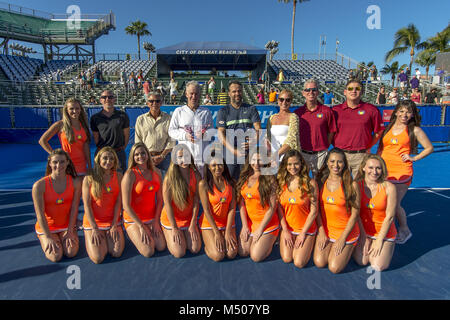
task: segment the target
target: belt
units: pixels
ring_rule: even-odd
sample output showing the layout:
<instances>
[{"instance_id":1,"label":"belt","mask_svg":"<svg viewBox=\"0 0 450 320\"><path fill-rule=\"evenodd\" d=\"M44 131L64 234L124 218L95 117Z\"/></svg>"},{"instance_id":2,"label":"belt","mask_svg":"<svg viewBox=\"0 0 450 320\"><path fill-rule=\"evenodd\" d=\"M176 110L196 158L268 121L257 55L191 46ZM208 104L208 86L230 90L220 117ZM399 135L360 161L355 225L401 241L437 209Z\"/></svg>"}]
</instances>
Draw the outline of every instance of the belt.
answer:
<instances>
[{"instance_id":1,"label":"belt","mask_svg":"<svg viewBox=\"0 0 450 320\"><path fill-rule=\"evenodd\" d=\"M362 153L366 153L367 151L367 149L363 149L361 150L341 150L344 151L346 153L353 154Z\"/></svg>"},{"instance_id":2,"label":"belt","mask_svg":"<svg viewBox=\"0 0 450 320\"><path fill-rule=\"evenodd\" d=\"M310 151L302 149L301 148L301 152L303 152L307 154L313 154L311 155L316 154L327 150L315 151Z\"/></svg>"}]
</instances>

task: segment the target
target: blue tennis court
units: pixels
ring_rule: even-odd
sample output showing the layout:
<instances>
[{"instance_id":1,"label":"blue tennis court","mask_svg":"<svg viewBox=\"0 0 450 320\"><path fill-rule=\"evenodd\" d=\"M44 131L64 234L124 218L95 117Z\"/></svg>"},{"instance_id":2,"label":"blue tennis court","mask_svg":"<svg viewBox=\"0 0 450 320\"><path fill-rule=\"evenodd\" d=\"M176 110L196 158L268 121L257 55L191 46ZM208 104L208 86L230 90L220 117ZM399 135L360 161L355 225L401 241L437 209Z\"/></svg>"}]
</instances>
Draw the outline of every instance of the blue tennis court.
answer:
<instances>
[{"instance_id":1,"label":"blue tennis court","mask_svg":"<svg viewBox=\"0 0 450 320\"><path fill-rule=\"evenodd\" d=\"M30 190L34 181L44 175L46 153L37 145L1 144L0 177L0 258L3 262L0 266L0 299L125 299L220 300L225 299L242 300L352 299L450 299L450 238L448 234L450 197L448 161L450 161L450 146L446 144L435 144L435 152L427 158L416 163L413 183L403 202L413 236L405 245L397 245L390 268L380 274L359 266L352 259L342 274L334 275L327 269L318 269L311 261L307 267L300 270L292 264L286 264L281 260L277 244L267 260L261 263L254 263L247 257L215 263L206 256L203 250L197 255L188 254L179 260L172 257L168 251L157 253L152 258L143 258L127 238L124 253L121 258L115 259L109 257L100 265L94 265L86 254L83 231L79 231L80 251L74 259L64 259L59 263L52 263L45 258L34 230L35 216ZM83 214L80 209L79 220Z\"/></svg>"}]
</instances>

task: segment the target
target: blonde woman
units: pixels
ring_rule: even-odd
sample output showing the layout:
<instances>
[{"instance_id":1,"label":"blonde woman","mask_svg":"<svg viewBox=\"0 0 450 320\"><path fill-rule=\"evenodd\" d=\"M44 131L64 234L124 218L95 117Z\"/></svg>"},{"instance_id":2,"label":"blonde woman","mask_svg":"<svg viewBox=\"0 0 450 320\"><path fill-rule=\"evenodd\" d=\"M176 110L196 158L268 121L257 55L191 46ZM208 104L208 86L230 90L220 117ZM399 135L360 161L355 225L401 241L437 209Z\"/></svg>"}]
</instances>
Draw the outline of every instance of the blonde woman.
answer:
<instances>
[{"instance_id":1,"label":"blonde woman","mask_svg":"<svg viewBox=\"0 0 450 320\"><path fill-rule=\"evenodd\" d=\"M154 165L151 159L150 153L144 143L140 142L131 147L128 162L128 169L125 173L121 184L122 194L122 201L124 210L123 215L124 223L127 234L140 253L146 257L151 257L155 250L162 251L166 249L166 243L162 234L160 224L160 218L163 205L163 199L161 185L162 180L160 171Z\"/></svg>"},{"instance_id":2,"label":"blonde woman","mask_svg":"<svg viewBox=\"0 0 450 320\"><path fill-rule=\"evenodd\" d=\"M69 258L73 257L78 253L79 245L79 241L76 229L76 221L81 193L81 179L76 177L75 169L71 160L67 153L61 149L54 149L48 157L45 177L40 179L33 185L32 192L32 196L37 219L35 229L46 258L53 262L57 262L61 260L63 255Z\"/></svg>"},{"instance_id":3,"label":"blonde woman","mask_svg":"<svg viewBox=\"0 0 450 320\"><path fill-rule=\"evenodd\" d=\"M163 189L164 207L161 216L161 222L168 249L173 256L177 258L183 257L186 253L186 249L195 254L199 252L201 248L201 239L199 229L197 225L197 220L199 209L199 189L198 184L201 180L201 176L198 172L190 152L185 145L178 145L172 153L172 160L163 182Z\"/></svg>"},{"instance_id":4,"label":"blonde woman","mask_svg":"<svg viewBox=\"0 0 450 320\"><path fill-rule=\"evenodd\" d=\"M389 267L394 251L397 232L394 222L397 199L397 194L395 186L391 183L387 181L388 172L384 161L379 155L367 154L363 160L357 174L356 179L360 189L361 198L360 213L360 217L359 221L361 236L353 254L355 261L359 264L364 266L370 263L371 267L378 271L383 271Z\"/></svg>"},{"instance_id":5,"label":"blonde woman","mask_svg":"<svg viewBox=\"0 0 450 320\"><path fill-rule=\"evenodd\" d=\"M107 253L116 258L121 256L124 249L124 237L120 219L121 207L121 193L120 186L123 175L117 171L119 162L118 158L113 148L109 147L103 147L97 154L94 160L94 167L92 173L84 178L83 182L82 193L85 212L83 222L87 253L92 261L97 264L101 263L104 259Z\"/></svg>"},{"instance_id":6,"label":"blonde woman","mask_svg":"<svg viewBox=\"0 0 450 320\"><path fill-rule=\"evenodd\" d=\"M282 90L279 95L278 100L279 112L271 116L270 117L267 124L267 138L271 148L272 153L277 152L280 159L281 160L284 154L291 149L298 150L300 149L299 138L299 119L297 115L290 111L291 104L293 100L293 93L289 90Z\"/></svg>"},{"instance_id":7,"label":"blonde woman","mask_svg":"<svg viewBox=\"0 0 450 320\"><path fill-rule=\"evenodd\" d=\"M91 160L89 144L90 142L90 135L86 113L80 101L74 98L69 98L65 103L62 112L62 119L54 123L40 138L39 143L45 151L51 154L53 150L48 141L54 137L57 133L63 150L67 152L71 159L75 167L77 175L85 175L91 168Z\"/></svg>"}]
</instances>

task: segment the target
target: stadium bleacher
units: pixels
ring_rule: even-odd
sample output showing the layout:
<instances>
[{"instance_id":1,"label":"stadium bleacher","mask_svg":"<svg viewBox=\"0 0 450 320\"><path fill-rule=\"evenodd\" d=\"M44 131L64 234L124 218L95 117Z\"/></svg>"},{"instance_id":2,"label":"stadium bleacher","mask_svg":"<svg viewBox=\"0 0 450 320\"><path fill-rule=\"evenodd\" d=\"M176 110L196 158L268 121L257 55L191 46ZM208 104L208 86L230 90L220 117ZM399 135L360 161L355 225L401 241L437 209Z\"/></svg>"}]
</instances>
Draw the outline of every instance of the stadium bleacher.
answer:
<instances>
[{"instance_id":1,"label":"stadium bleacher","mask_svg":"<svg viewBox=\"0 0 450 320\"><path fill-rule=\"evenodd\" d=\"M349 70L332 60L299 60L295 61L287 60L274 60L269 63L277 75L280 69L282 69L284 73L286 80L304 80L310 78L314 78L318 80L344 80L347 78Z\"/></svg>"}]
</instances>

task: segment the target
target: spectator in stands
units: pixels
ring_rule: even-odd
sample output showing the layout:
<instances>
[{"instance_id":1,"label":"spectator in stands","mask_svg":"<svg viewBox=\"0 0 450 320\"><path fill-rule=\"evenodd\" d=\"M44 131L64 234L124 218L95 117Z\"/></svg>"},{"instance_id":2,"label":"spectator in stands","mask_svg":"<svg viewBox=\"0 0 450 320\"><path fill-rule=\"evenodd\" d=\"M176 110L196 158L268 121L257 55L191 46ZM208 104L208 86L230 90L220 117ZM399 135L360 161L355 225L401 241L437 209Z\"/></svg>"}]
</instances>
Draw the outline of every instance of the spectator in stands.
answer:
<instances>
[{"instance_id":1,"label":"spectator in stands","mask_svg":"<svg viewBox=\"0 0 450 320\"><path fill-rule=\"evenodd\" d=\"M270 88L269 97L269 103L275 103L276 101L277 93L274 89L273 87Z\"/></svg>"},{"instance_id":2,"label":"spectator in stands","mask_svg":"<svg viewBox=\"0 0 450 320\"><path fill-rule=\"evenodd\" d=\"M377 81L378 71L375 65L372 65L371 69L370 70L371 77L371 81Z\"/></svg>"},{"instance_id":3,"label":"spectator in stands","mask_svg":"<svg viewBox=\"0 0 450 320\"><path fill-rule=\"evenodd\" d=\"M325 93L323 95L323 103L326 105L330 105L335 103L334 96L332 92L331 92L329 88L327 88Z\"/></svg>"},{"instance_id":4,"label":"spectator in stands","mask_svg":"<svg viewBox=\"0 0 450 320\"><path fill-rule=\"evenodd\" d=\"M419 88L420 81L419 80L415 74L412 79L410 81L411 89L413 90L417 88Z\"/></svg>"},{"instance_id":5,"label":"spectator in stands","mask_svg":"<svg viewBox=\"0 0 450 320\"><path fill-rule=\"evenodd\" d=\"M315 79L309 79L304 83L304 87L302 93L306 100L305 104L294 111L299 118L299 131L300 149L301 153L313 175L315 177L322 166L327 155L328 149L336 132L336 125L334 115L330 108L321 104L318 100L319 90L318 92L319 84Z\"/></svg>"},{"instance_id":6,"label":"spectator in stands","mask_svg":"<svg viewBox=\"0 0 450 320\"><path fill-rule=\"evenodd\" d=\"M137 81L134 72L131 72L131 73L128 80L128 86L134 97L137 93Z\"/></svg>"},{"instance_id":7,"label":"spectator in stands","mask_svg":"<svg viewBox=\"0 0 450 320\"><path fill-rule=\"evenodd\" d=\"M419 69L420 68L416 68L415 70L415 74L418 80L420 81L421 73Z\"/></svg>"},{"instance_id":8,"label":"spectator in stands","mask_svg":"<svg viewBox=\"0 0 450 320\"><path fill-rule=\"evenodd\" d=\"M39 143L45 151L50 154L54 151L48 142L57 134L63 150L68 153L69 156L74 165L77 175L85 175L91 170L90 141L90 133L88 125L88 119L85 111L80 101L74 98L69 98L65 103L62 112L62 119L54 123L40 138Z\"/></svg>"},{"instance_id":9,"label":"spectator in stands","mask_svg":"<svg viewBox=\"0 0 450 320\"><path fill-rule=\"evenodd\" d=\"M405 73L407 77L407 84L409 88L409 81L411 78L411 69L410 71L409 67L406 67Z\"/></svg>"},{"instance_id":10,"label":"spectator in stands","mask_svg":"<svg viewBox=\"0 0 450 320\"><path fill-rule=\"evenodd\" d=\"M225 89L226 88L222 88L220 93L218 95L217 100L217 104L220 105L227 105L228 101L228 95Z\"/></svg>"},{"instance_id":11,"label":"spectator in stands","mask_svg":"<svg viewBox=\"0 0 450 320\"><path fill-rule=\"evenodd\" d=\"M88 90L91 90L92 88L93 75L91 71L89 70L87 70L86 73L86 85Z\"/></svg>"},{"instance_id":12,"label":"spectator in stands","mask_svg":"<svg viewBox=\"0 0 450 320\"><path fill-rule=\"evenodd\" d=\"M348 76L348 80L351 80L355 78L355 75L353 69L350 69Z\"/></svg>"},{"instance_id":13,"label":"spectator in stands","mask_svg":"<svg viewBox=\"0 0 450 320\"><path fill-rule=\"evenodd\" d=\"M382 104L380 105L386 104L387 101L386 96L385 87L380 87L378 94L377 93L376 104Z\"/></svg>"},{"instance_id":14,"label":"spectator in stands","mask_svg":"<svg viewBox=\"0 0 450 320\"><path fill-rule=\"evenodd\" d=\"M37 219L35 230L46 258L53 262L57 262L61 260L63 255L69 258L73 257L78 253L79 247L79 240L76 229L76 224L81 193L82 179L77 177L74 166L68 154L61 149L55 149L49 154L47 162L47 166L45 177L34 183L32 190L32 196Z\"/></svg>"},{"instance_id":15,"label":"spectator in stands","mask_svg":"<svg viewBox=\"0 0 450 320\"><path fill-rule=\"evenodd\" d=\"M396 88L393 88L393 91L389 94L388 101L389 104L393 104L395 105L397 104L399 99L398 94L398 88L394 87Z\"/></svg>"},{"instance_id":16,"label":"spectator in stands","mask_svg":"<svg viewBox=\"0 0 450 320\"><path fill-rule=\"evenodd\" d=\"M148 79L144 82L144 83L142 87L144 95L145 101L149 100L148 99L148 95L150 91L150 83Z\"/></svg>"},{"instance_id":17,"label":"spectator in stands","mask_svg":"<svg viewBox=\"0 0 450 320\"><path fill-rule=\"evenodd\" d=\"M214 95L215 87L216 85L215 80L213 76L211 76L210 80L209 78L207 85L208 83L208 93L212 100L213 98L214 100Z\"/></svg>"},{"instance_id":18,"label":"spectator in stands","mask_svg":"<svg viewBox=\"0 0 450 320\"><path fill-rule=\"evenodd\" d=\"M91 105L97 105L98 103L95 98L94 96L90 96L88 104Z\"/></svg>"},{"instance_id":19,"label":"spectator in stands","mask_svg":"<svg viewBox=\"0 0 450 320\"><path fill-rule=\"evenodd\" d=\"M120 80L123 85L125 89L126 90L127 90L128 84L128 79L126 73L124 69L122 69L120 73Z\"/></svg>"},{"instance_id":20,"label":"spectator in stands","mask_svg":"<svg viewBox=\"0 0 450 320\"><path fill-rule=\"evenodd\" d=\"M98 83L99 84L101 76L101 71L96 68L95 67L93 75L94 77L93 84L94 82L94 87L97 87Z\"/></svg>"},{"instance_id":21,"label":"spectator in stands","mask_svg":"<svg viewBox=\"0 0 450 320\"><path fill-rule=\"evenodd\" d=\"M140 69L139 69L137 77L137 81L138 89L142 89L142 85L144 81L143 71Z\"/></svg>"},{"instance_id":22,"label":"spectator in stands","mask_svg":"<svg viewBox=\"0 0 450 320\"><path fill-rule=\"evenodd\" d=\"M137 117L135 128L135 144L142 141L148 149L154 165L161 170L163 176L168 169L170 162L170 155L172 150L175 145L175 141L171 139L168 133L171 116L168 114L160 110L163 100L161 94L157 92L151 92L148 96L147 105L150 111Z\"/></svg>"},{"instance_id":23,"label":"spectator in stands","mask_svg":"<svg viewBox=\"0 0 450 320\"><path fill-rule=\"evenodd\" d=\"M256 135L258 135L261 128L261 122L259 114L255 106L253 106L243 103L242 90L242 84L238 81L234 80L229 82L228 87L228 94L230 98L230 104L220 109L217 115L216 122L219 139L224 146L226 152L233 157L232 163L227 163L231 175L233 179L238 180L241 168L240 160L242 160L248 153L250 146L250 144L256 142L249 138L240 145L238 145L238 138L230 135L233 131L240 129L246 132L251 129L256 130Z\"/></svg>"},{"instance_id":24,"label":"spectator in stands","mask_svg":"<svg viewBox=\"0 0 450 320\"><path fill-rule=\"evenodd\" d=\"M278 99L279 112L269 117L266 134L270 149L272 153L277 153L280 160L281 161L285 153L290 150L293 149L300 151L299 132L299 121L298 116L290 111L290 107L293 100L293 93L289 90L282 90Z\"/></svg>"},{"instance_id":25,"label":"spectator in stands","mask_svg":"<svg viewBox=\"0 0 450 320\"><path fill-rule=\"evenodd\" d=\"M444 91L442 95L441 102L441 104L446 105L450 105L450 83L447 83L446 85L446 89Z\"/></svg>"},{"instance_id":26,"label":"spectator in stands","mask_svg":"<svg viewBox=\"0 0 450 320\"><path fill-rule=\"evenodd\" d=\"M410 97L412 101L413 101L417 104L421 104L422 103L422 99L421 94L419 90L419 88L415 88L411 94L411 97Z\"/></svg>"},{"instance_id":27,"label":"spectator in stands","mask_svg":"<svg viewBox=\"0 0 450 320\"><path fill-rule=\"evenodd\" d=\"M205 99L204 97L203 104L206 105L212 105L213 103L211 98L208 93L207 95L206 93Z\"/></svg>"},{"instance_id":28,"label":"spectator in stands","mask_svg":"<svg viewBox=\"0 0 450 320\"><path fill-rule=\"evenodd\" d=\"M106 90L101 93L100 100L104 108L99 112L93 115L90 120L90 124L94 141L97 147L95 154L101 149L106 146L112 147L115 151L119 159L120 169L123 173L126 169L126 157L125 150L128 144L130 133L130 123L128 115L123 111L115 109L114 105L116 100L113 92L109 90Z\"/></svg>"},{"instance_id":29,"label":"spectator in stands","mask_svg":"<svg viewBox=\"0 0 450 320\"><path fill-rule=\"evenodd\" d=\"M170 93L170 102L171 104L175 104L176 102L178 83L172 78L169 83Z\"/></svg>"},{"instance_id":30,"label":"spectator in stands","mask_svg":"<svg viewBox=\"0 0 450 320\"><path fill-rule=\"evenodd\" d=\"M404 91L400 99L400 101L404 101L409 100L408 92L406 91Z\"/></svg>"},{"instance_id":31,"label":"spectator in stands","mask_svg":"<svg viewBox=\"0 0 450 320\"><path fill-rule=\"evenodd\" d=\"M379 111L374 105L361 101L363 85L359 82L354 80L347 82L344 92L346 100L343 104L335 106L333 110L336 119L337 131L334 140L334 146L344 151L346 157L353 177L355 177L364 156L378 140L383 129L383 124L381 115Z\"/></svg>"},{"instance_id":32,"label":"spectator in stands","mask_svg":"<svg viewBox=\"0 0 450 320\"><path fill-rule=\"evenodd\" d=\"M283 83L281 82L285 81L285 79L283 69L280 69L277 79L278 82Z\"/></svg>"},{"instance_id":33,"label":"spectator in stands","mask_svg":"<svg viewBox=\"0 0 450 320\"><path fill-rule=\"evenodd\" d=\"M265 94L263 89L261 88L257 95L258 103L261 104L265 104Z\"/></svg>"},{"instance_id":34,"label":"spectator in stands","mask_svg":"<svg viewBox=\"0 0 450 320\"><path fill-rule=\"evenodd\" d=\"M174 111L171 118L168 132L170 137L175 140L180 144L185 144L192 155L196 166L202 174L203 170L204 161L203 157L204 151L208 143L207 129L213 128L212 112L208 108L200 106L200 85L195 81L189 81L186 86L186 92L187 104L177 108Z\"/></svg>"},{"instance_id":35,"label":"spectator in stands","mask_svg":"<svg viewBox=\"0 0 450 320\"><path fill-rule=\"evenodd\" d=\"M400 84L400 87L402 90L403 91L407 88L408 84L408 77L406 73L405 73L403 69L400 72L399 76L398 74L398 80Z\"/></svg>"},{"instance_id":36,"label":"spectator in stands","mask_svg":"<svg viewBox=\"0 0 450 320\"><path fill-rule=\"evenodd\" d=\"M432 88L430 92L426 94L425 99L425 103L434 104L439 104L438 99L437 89L436 88Z\"/></svg>"}]
</instances>

